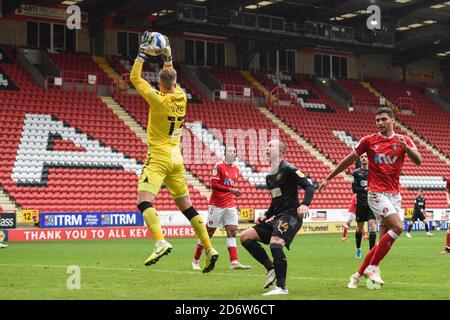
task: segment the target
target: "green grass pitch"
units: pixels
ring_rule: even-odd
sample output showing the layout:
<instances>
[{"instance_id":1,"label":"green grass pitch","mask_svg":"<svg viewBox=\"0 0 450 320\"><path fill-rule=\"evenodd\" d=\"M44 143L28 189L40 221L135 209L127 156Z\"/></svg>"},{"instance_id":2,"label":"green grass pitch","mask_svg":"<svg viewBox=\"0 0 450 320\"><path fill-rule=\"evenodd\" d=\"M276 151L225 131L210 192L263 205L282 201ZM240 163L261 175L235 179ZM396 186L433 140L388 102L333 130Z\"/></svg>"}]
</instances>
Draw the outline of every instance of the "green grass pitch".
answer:
<instances>
[{"instance_id":1,"label":"green grass pitch","mask_svg":"<svg viewBox=\"0 0 450 320\"><path fill-rule=\"evenodd\" d=\"M262 287L265 280L265 270L243 248L239 247L240 261L251 266L251 270L230 270L225 238L214 238L213 242L221 255L214 271L208 274L191 270L191 261L197 239L169 239L174 247L173 252L151 267L144 267L143 262L151 252L153 240L142 240L80 241L11 243L9 248L0 251L0 299L176 299L259 299L263 300L262 293L267 292ZM409 239L402 235L381 265L382 274L385 284L381 290L368 290L363 284L355 290L345 288L349 277L357 268L362 261L354 258L354 245L353 234L349 234L350 241L341 243L339 234L313 235L301 235L296 238L287 254L288 262L288 278L287 283L290 294L286 296L276 296L277 299L450 299L450 255L442 255L438 252L443 248L445 240L444 231L439 231L434 238L426 238L424 232L412 232L413 238ZM81 269L81 290L67 290L67 268L71 265L78 265ZM368 242L363 240L363 253L367 252Z\"/></svg>"}]
</instances>

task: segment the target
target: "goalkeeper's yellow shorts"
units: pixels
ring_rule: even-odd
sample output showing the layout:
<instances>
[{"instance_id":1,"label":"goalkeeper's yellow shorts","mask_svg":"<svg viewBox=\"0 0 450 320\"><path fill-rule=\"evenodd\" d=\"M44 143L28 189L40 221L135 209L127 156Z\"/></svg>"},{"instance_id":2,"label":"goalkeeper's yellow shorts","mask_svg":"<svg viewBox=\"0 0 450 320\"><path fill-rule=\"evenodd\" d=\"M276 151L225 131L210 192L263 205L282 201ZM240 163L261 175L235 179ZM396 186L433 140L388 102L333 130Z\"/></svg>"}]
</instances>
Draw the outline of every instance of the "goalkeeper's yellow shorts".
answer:
<instances>
[{"instance_id":1,"label":"goalkeeper's yellow shorts","mask_svg":"<svg viewBox=\"0 0 450 320\"><path fill-rule=\"evenodd\" d=\"M149 153L146 160L140 177L138 183L138 191L148 191L156 196L160 191L163 181L174 199L180 198L189 195L188 187L185 178L185 172L183 158L179 148L174 148L172 152L164 153L166 152L157 152Z\"/></svg>"}]
</instances>

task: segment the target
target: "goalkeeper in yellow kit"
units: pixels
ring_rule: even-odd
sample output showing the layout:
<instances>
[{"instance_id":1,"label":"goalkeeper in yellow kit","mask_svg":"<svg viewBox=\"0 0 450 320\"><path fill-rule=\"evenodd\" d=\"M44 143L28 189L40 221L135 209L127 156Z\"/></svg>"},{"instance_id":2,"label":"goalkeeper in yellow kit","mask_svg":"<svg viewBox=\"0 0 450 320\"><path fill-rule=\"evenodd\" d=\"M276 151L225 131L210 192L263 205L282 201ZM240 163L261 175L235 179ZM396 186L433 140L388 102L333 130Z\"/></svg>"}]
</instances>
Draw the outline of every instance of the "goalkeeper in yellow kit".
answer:
<instances>
[{"instance_id":1,"label":"goalkeeper in yellow kit","mask_svg":"<svg viewBox=\"0 0 450 320\"><path fill-rule=\"evenodd\" d=\"M138 194L137 205L145 221L155 240L155 249L145 262L146 266L154 264L163 256L171 252L173 246L166 241L163 235L157 211L152 205L160 189L163 181L167 187L180 211L187 217L206 250L206 261L202 269L204 273L212 271L218 258L218 252L213 248L204 223L201 217L194 208L190 199L187 184L185 180L183 158L179 146L181 138L181 133L187 106L187 96L176 82L177 74L172 64L171 50L166 36L167 46L160 52L164 62L164 68L159 72L158 90L150 85L141 75L143 64L149 57L147 53L152 39L152 33L146 31L142 37L138 55L134 63L130 76L131 83L150 106L147 134L148 154L138 184Z\"/></svg>"}]
</instances>

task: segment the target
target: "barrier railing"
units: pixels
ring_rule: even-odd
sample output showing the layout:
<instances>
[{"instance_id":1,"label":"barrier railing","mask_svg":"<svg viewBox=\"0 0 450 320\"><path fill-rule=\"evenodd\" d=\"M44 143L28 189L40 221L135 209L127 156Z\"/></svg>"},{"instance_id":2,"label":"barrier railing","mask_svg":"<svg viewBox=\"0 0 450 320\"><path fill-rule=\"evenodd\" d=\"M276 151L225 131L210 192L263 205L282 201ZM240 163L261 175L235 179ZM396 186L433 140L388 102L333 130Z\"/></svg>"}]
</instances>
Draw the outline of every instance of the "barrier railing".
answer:
<instances>
[{"instance_id":1,"label":"barrier railing","mask_svg":"<svg viewBox=\"0 0 450 320\"><path fill-rule=\"evenodd\" d=\"M45 83L45 90L50 90L48 89L73 91L97 93L98 86L97 81L93 82L85 78L83 79L77 78L59 77L47 76Z\"/></svg>"},{"instance_id":2,"label":"barrier railing","mask_svg":"<svg viewBox=\"0 0 450 320\"><path fill-rule=\"evenodd\" d=\"M266 101L267 105L275 105L273 104L282 105L287 105L298 106L299 104L298 96L297 92L293 89L289 88L276 87L271 90L269 94L266 95Z\"/></svg>"},{"instance_id":3,"label":"barrier railing","mask_svg":"<svg viewBox=\"0 0 450 320\"><path fill-rule=\"evenodd\" d=\"M116 79L112 80L110 86L110 90L112 94L118 94L129 93L129 89L134 89L134 88L129 79L130 73L125 73L120 76L120 79Z\"/></svg>"},{"instance_id":4,"label":"barrier railing","mask_svg":"<svg viewBox=\"0 0 450 320\"><path fill-rule=\"evenodd\" d=\"M395 100L395 103L400 109L407 108L414 110L417 106L417 102L412 98L408 97L400 97Z\"/></svg>"},{"instance_id":5,"label":"barrier railing","mask_svg":"<svg viewBox=\"0 0 450 320\"><path fill-rule=\"evenodd\" d=\"M214 97L214 101L222 101L242 103L249 104L254 104L254 95L253 88L247 86L228 84L224 84L222 90L213 90Z\"/></svg>"},{"instance_id":6,"label":"barrier railing","mask_svg":"<svg viewBox=\"0 0 450 320\"><path fill-rule=\"evenodd\" d=\"M362 103L356 103L352 106L353 108L353 112L371 112L375 113L376 111L380 106L373 103L366 103L368 104Z\"/></svg>"},{"instance_id":7,"label":"barrier railing","mask_svg":"<svg viewBox=\"0 0 450 320\"><path fill-rule=\"evenodd\" d=\"M91 76L95 76L96 81L98 82L99 78L99 75L96 73L87 72L71 71L64 71L60 73L63 78L80 79L78 80L88 79L90 75Z\"/></svg>"}]
</instances>

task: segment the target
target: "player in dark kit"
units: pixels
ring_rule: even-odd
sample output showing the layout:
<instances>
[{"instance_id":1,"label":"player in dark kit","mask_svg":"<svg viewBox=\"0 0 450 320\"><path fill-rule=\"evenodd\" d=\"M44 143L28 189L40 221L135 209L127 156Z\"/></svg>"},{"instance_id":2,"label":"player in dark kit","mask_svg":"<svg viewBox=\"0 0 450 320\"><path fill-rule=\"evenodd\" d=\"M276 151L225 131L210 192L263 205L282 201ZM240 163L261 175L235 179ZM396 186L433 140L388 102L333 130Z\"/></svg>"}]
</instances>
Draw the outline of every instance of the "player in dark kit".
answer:
<instances>
[{"instance_id":1,"label":"player in dark kit","mask_svg":"<svg viewBox=\"0 0 450 320\"><path fill-rule=\"evenodd\" d=\"M243 232L240 237L240 241L253 257L267 269L267 277L264 288L268 288L277 278L277 287L262 295L274 295L289 294L286 287L287 261L283 250L284 246L289 249L292 241L302 225L303 218L307 216L309 211L309 206L312 201L314 193L314 188L301 171L291 164L285 161L286 145L278 140L273 140L268 143L266 150L266 157L270 161L272 170L266 177L266 184L271 193L272 200L269 208L264 215L256 220L256 225ZM273 263L265 251L258 242L269 244L273 259ZM301 204L299 203L298 190L299 186L305 190L305 195Z\"/></svg>"},{"instance_id":2,"label":"player in dark kit","mask_svg":"<svg viewBox=\"0 0 450 320\"><path fill-rule=\"evenodd\" d=\"M409 222L408 230L406 234L407 237L410 238L412 237L410 233L413 225L417 220L421 220L425 227L426 234L429 238L434 236L433 234L429 232L428 223L428 221L425 216L425 208L426 200L423 194L423 190L419 188L417 196L415 199L415 203L413 215L412 219Z\"/></svg>"},{"instance_id":3,"label":"player in dark kit","mask_svg":"<svg viewBox=\"0 0 450 320\"><path fill-rule=\"evenodd\" d=\"M371 250L375 246L376 238L376 218L369 206L367 198L368 196L367 192L368 180L368 159L367 154L363 154L360 156L361 166L353 172L353 178L352 189L356 196L356 217L357 225L355 234L356 246L356 258L361 258L361 244L363 235L362 232L366 221L369 225L369 246Z\"/></svg>"}]
</instances>

